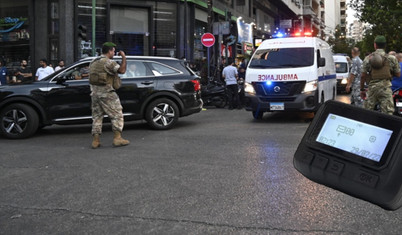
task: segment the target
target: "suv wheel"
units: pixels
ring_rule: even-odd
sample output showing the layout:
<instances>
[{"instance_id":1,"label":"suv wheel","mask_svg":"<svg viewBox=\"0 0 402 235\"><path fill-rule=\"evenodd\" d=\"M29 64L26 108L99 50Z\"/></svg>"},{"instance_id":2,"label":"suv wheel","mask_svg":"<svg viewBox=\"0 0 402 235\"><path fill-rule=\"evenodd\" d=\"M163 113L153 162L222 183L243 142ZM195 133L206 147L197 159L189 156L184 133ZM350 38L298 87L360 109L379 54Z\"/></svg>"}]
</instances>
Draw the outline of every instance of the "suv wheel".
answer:
<instances>
[{"instance_id":1,"label":"suv wheel","mask_svg":"<svg viewBox=\"0 0 402 235\"><path fill-rule=\"evenodd\" d=\"M15 139L25 138L30 136L34 134L37 130L39 125L39 119L38 115L34 109L27 105L23 104L12 104L1 110L0 115L0 130L1 134L8 138Z\"/></svg>"},{"instance_id":2,"label":"suv wheel","mask_svg":"<svg viewBox=\"0 0 402 235\"><path fill-rule=\"evenodd\" d=\"M158 99L150 103L146 109L145 118L150 126L155 129L162 130L171 129L169 128L173 127L178 120L179 115L179 111L177 105L169 99L163 98L162 99Z\"/></svg>"}]
</instances>

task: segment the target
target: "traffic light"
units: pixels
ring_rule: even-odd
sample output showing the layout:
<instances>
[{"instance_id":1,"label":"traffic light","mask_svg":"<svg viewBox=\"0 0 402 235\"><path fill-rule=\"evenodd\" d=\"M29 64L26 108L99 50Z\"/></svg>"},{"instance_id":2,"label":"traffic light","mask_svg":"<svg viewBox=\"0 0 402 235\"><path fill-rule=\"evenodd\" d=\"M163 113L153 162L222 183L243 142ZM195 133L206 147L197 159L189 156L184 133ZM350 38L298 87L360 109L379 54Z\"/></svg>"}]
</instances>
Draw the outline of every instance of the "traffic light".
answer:
<instances>
[{"instance_id":1,"label":"traffic light","mask_svg":"<svg viewBox=\"0 0 402 235\"><path fill-rule=\"evenodd\" d=\"M78 27L78 37L82 39L83 41L87 41L87 27L83 25L80 24Z\"/></svg>"}]
</instances>

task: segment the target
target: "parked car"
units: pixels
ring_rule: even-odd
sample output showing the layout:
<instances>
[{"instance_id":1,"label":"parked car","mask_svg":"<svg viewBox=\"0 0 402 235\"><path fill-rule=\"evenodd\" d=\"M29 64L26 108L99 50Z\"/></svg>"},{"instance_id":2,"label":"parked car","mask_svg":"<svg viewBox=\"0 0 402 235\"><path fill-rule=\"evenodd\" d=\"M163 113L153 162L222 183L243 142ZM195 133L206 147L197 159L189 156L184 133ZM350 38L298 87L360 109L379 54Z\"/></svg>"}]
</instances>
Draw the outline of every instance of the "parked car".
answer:
<instances>
[{"instance_id":1,"label":"parked car","mask_svg":"<svg viewBox=\"0 0 402 235\"><path fill-rule=\"evenodd\" d=\"M80 124L92 122L90 88L88 78L88 67L93 58L86 58L52 74L40 81L29 84L19 85L0 86L0 133L7 138L16 139L29 137L36 132L38 128L54 124ZM152 128L162 130L172 128L181 117L200 112L202 105L199 77L187 67L184 61L172 58L158 57L127 56L127 72L121 75L123 85L117 91L121 101L125 121L145 119ZM121 61L121 57L116 57L115 61Z\"/></svg>"}]
</instances>

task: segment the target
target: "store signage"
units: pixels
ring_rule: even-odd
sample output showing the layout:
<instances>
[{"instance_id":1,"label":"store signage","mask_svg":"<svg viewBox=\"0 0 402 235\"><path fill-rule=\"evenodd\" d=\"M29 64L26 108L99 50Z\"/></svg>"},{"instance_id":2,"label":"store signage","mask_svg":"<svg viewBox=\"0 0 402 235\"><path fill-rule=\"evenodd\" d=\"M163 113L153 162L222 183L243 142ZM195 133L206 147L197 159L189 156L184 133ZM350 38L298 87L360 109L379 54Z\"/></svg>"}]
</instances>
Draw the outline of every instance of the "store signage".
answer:
<instances>
[{"instance_id":1,"label":"store signage","mask_svg":"<svg viewBox=\"0 0 402 235\"><path fill-rule=\"evenodd\" d=\"M221 56L222 56L226 57L226 52L225 45L222 44L221 47ZM228 53L227 57L233 57L232 56L232 46L229 46L227 51Z\"/></svg>"},{"instance_id":2,"label":"store signage","mask_svg":"<svg viewBox=\"0 0 402 235\"><path fill-rule=\"evenodd\" d=\"M0 20L0 29L0 33L7 33L19 28L27 21L27 18L17 18L5 17L1 19Z\"/></svg>"},{"instance_id":3,"label":"store signage","mask_svg":"<svg viewBox=\"0 0 402 235\"><path fill-rule=\"evenodd\" d=\"M244 54L251 55L253 52L253 44L251 43L243 43L243 50Z\"/></svg>"},{"instance_id":4,"label":"store signage","mask_svg":"<svg viewBox=\"0 0 402 235\"><path fill-rule=\"evenodd\" d=\"M290 19L286 19L288 20L280 20L280 28L284 29L287 28L292 28L292 20Z\"/></svg>"},{"instance_id":5,"label":"store signage","mask_svg":"<svg viewBox=\"0 0 402 235\"><path fill-rule=\"evenodd\" d=\"M201 40L202 44L206 47L210 47L214 45L215 42L215 38L213 34L209 33L204 33L201 38Z\"/></svg>"}]
</instances>

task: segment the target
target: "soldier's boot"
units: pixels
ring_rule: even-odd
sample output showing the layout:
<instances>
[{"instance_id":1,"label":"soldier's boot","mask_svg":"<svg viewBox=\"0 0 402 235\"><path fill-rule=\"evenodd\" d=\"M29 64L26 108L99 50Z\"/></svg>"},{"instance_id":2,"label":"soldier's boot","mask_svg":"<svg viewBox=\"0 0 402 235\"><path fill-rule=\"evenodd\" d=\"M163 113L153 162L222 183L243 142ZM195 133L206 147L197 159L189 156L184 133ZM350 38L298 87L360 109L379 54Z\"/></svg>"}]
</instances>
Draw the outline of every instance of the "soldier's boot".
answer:
<instances>
[{"instance_id":1,"label":"soldier's boot","mask_svg":"<svg viewBox=\"0 0 402 235\"><path fill-rule=\"evenodd\" d=\"M93 135L92 148L95 149L97 148L100 147L100 136L99 134L95 134Z\"/></svg>"},{"instance_id":2,"label":"soldier's boot","mask_svg":"<svg viewBox=\"0 0 402 235\"><path fill-rule=\"evenodd\" d=\"M117 147L129 145L127 144L131 143L127 140L122 138L121 136L121 132L117 131L114 132L113 146Z\"/></svg>"}]
</instances>

